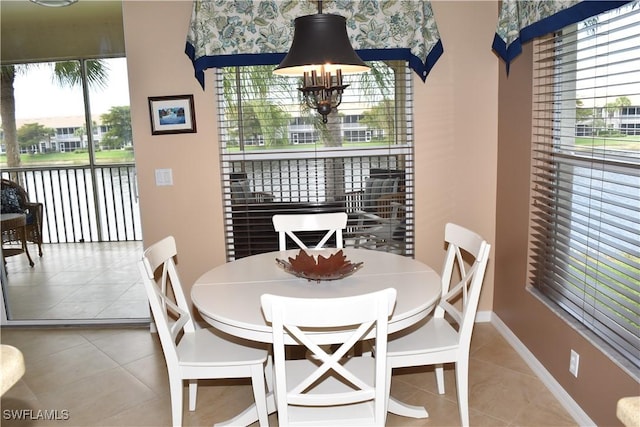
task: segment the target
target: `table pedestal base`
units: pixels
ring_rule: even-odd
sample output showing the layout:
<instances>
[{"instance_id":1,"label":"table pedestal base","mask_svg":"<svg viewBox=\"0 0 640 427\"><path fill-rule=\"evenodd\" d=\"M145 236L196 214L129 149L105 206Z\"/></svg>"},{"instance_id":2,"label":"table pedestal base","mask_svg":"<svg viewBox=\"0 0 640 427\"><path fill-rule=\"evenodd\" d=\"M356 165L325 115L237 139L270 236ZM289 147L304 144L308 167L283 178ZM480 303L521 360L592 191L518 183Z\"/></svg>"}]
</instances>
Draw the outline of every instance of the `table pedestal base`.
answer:
<instances>
[{"instance_id":1,"label":"table pedestal base","mask_svg":"<svg viewBox=\"0 0 640 427\"><path fill-rule=\"evenodd\" d=\"M236 416L231 419L218 423L214 424L214 427L237 426L248 426L258 421L258 417L257 410L255 404L253 404ZM267 404L267 413L270 414L276 412L275 398L273 392L269 392L266 396Z\"/></svg>"},{"instance_id":2,"label":"table pedestal base","mask_svg":"<svg viewBox=\"0 0 640 427\"><path fill-rule=\"evenodd\" d=\"M405 404L390 396L388 404L388 412L401 416L412 418L428 418L428 413L424 407Z\"/></svg>"},{"instance_id":3,"label":"table pedestal base","mask_svg":"<svg viewBox=\"0 0 640 427\"><path fill-rule=\"evenodd\" d=\"M388 406L388 412L401 416L412 418L428 418L428 413L424 407L418 406L408 405L390 396ZM214 427L239 426L248 426L258 421L258 416L255 404L253 404L236 416L231 419L218 423L214 424ZM267 405L267 410L268 414L274 413L276 409L274 394L270 392L266 395Z\"/></svg>"}]
</instances>

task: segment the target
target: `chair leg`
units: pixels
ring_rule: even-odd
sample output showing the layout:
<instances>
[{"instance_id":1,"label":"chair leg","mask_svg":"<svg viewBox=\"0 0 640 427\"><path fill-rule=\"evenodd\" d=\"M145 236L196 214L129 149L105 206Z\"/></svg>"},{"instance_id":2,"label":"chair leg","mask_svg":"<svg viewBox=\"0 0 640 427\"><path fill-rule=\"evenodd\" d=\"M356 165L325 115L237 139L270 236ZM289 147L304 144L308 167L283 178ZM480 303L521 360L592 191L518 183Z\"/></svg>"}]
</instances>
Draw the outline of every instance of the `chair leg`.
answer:
<instances>
[{"instance_id":1,"label":"chair leg","mask_svg":"<svg viewBox=\"0 0 640 427\"><path fill-rule=\"evenodd\" d=\"M195 411L196 407L197 395L197 387L198 383L197 379L190 379L189 382L189 411Z\"/></svg>"},{"instance_id":2,"label":"chair leg","mask_svg":"<svg viewBox=\"0 0 640 427\"><path fill-rule=\"evenodd\" d=\"M386 410L388 413L389 409L390 391L391 386L392 374L393 369L387 361L386 379L385 384L386 388L385 393Z\"/></svg>"},{"instance_id":3,"label":"chair leg","mask_svg":"<svg viewBox=\"0 0 640 427\"><path fill-rule=\"evenodd\" d=\"M273 371L274 367L273 366L273 360L271 352L270 352L267 358L266 363L264 370L265 379L266 383L267 391L272 393L273 389L273 375L274 377Z\"/></svg>"},{"instance_id":4,"label":"chair leg","mask_svg":"<svg viewBox=\"0 0 640 427\"><path fill-rule=\"evenodd\" d=\"M183 383L182 379L178 377L173 377L170 373L169 376L171 404L172 422L173 427L182 427L182 411L183 389Z\"/></svg>"},{"instance_id":5,"label":"chair leg","mask_svg":"<svg viewBox=\"0 0 640 427\"><path fill-rule=\"evenodd\" d=\"M252 385L255 402L260 427L268 427L268 416L265 386L265 370L263 365L255 365L251 367L252 377Z\"/></svg>"},{"instance_id":6,"label":"chair leg","mask_svg":"<svg viewBox=\"0 0 640 427\"><path fill-rule=\"evenodd\" d=\"M28 259L30 267L33 267L34 265L34 263L29 253L28 248L26 243L27 242L23 243L23 248L24 252L26 255Z\"/></svg>"},{"instance_id":7,"label":"chair leg","mask_svg":"<svg viewBox=\"0 0 640 427\"><path fill-rule=\"evenodd\" d=\"M439 394L444 394L445 392L444 375L443 365L441 364L437 364L434 371L436 376L436 380Z\"/></svg>"},{"instance_id":8,"label":"chair leg","mask_svg":"<svg viewBox=\"0 0 640 427\"><path fill-rule=\"evenodd\" d=\"M23 252L25 253L28 259L30 267L34 267L34 262L33 262L28 250L28 246L26 230L22 229L20 233L21 235L21 244Z\"/></svg>"},{"instance_id":9,"label":"chair leg","mask_svg":"<svg viewBox=\"0 0 640 427\"><path fill-rule=\"evenodd\" d=\"M459 411L461 419L461 423L462 427L469 427L469 415L468 392L468 358L457 362L455 367L456 373L456 382L458 398Z\"/></svg>"}]
</instances>

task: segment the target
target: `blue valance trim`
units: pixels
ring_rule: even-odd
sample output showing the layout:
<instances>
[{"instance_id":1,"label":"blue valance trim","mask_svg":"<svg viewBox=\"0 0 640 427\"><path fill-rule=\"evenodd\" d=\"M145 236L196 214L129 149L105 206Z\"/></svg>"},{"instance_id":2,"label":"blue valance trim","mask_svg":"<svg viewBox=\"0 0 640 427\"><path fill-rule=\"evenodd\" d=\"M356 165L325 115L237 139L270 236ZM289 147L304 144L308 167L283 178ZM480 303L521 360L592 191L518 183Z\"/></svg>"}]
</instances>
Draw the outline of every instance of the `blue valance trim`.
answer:
<instances>
[{"instance_id":1,"label":"blue valance trim","mask_svg":"<svg viewBox=\"0 0 640 427\"><path fill-rule=\"evenodd\" d=\"M443 46L441 40L438 40L429 53L425 61L412 54L411 49L407 48L379 49L355 50L359 57L364 61L402 60L406 60L411 68L421 79L424 82L433 67L443 53Z\"/></svg>"},{"instance_id":2,"label":"blue valance trim","mask_svg":"<svg viewBox=\"0 0 640 427\"><path fill-rule=\"evenodd\" d=\"M235 66L275 65L279 64L286 55L286 53L239 54L220 55L210 56L206 56L195 58L195 51L193 46L187 42L185 52L191 60L193 64L195 76L203 89L205 88L205 77L204 70L211 68L219 68Z\"/></svg>"},{"instance_id":3,"label":"blue valance trim","mask_svg":"<svg viewBox=\"0 0 640 427\"><path fill-rule=\"evenodd\" d=\"M540 20L520 29L519 36L515 39L507 46L506 41L501 38L497 32L494 38L492 47L498 56L503 59L506 64L507 74L509 71L510 64L522 51L522 44L527 42L535 38L563 28L571 24L576 23L609 10L615 9L634 0L585 0L555 14Z\"/></svg>"},{"instance_id":4,"label":"blue valance trim","mask_svg":"<svg viewBox=\"0 0 640 427\"><path fill-rule=\"evenodd\" d=\"M187 42L185 50L186 55L190 58L193 64L195 76L203 89L205 86L205 77L204 70L211 68L218 68L236 66L275 65L279 64L287 53L236 54L195 57L195 49L191 43ZM439 39L428 54L425 62L413 54L409 48L382 49L373 49L355 50L363 61L390 60L406 60L411 68L421 79L424 82L433 67L443 53L443 44Z\"/></svg>"}]
</instances>

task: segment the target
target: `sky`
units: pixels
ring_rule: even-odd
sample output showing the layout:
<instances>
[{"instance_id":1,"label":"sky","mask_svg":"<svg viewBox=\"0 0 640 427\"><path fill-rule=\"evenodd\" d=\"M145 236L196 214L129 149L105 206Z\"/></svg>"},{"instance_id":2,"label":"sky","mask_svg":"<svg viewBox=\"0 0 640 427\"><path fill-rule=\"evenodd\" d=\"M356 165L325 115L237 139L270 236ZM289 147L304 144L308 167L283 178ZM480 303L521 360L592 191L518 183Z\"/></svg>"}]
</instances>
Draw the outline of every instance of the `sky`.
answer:
<instances>
[{"instance_id":1,"label":"sky","mask_svg":"<svg viewBox=\"0 0 640 427\"><path fill-rule=\"evenodd\" d=\"M28 72L17 76L14 84L16 107L16 120L44 117L69 116L84 116L84 106L81 88L61 88L51 80L51 67L42 66L29 68ZM108 63L109 68L107 88L90 90L91 112L93 116L107 113L112 106L119 106L130 105L126 64L126 60L122 58L104 60Z\"/></svg>"}]
</instances>

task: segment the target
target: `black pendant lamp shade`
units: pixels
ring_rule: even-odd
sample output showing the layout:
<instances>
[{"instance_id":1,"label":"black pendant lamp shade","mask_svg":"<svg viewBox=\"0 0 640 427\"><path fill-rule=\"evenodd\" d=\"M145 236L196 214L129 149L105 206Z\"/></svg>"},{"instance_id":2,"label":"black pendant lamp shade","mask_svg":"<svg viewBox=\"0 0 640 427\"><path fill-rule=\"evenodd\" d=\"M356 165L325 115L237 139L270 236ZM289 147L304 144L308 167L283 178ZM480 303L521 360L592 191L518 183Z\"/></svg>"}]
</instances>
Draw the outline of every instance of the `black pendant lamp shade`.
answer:
<instances>
[{"instance_id":1,"label":"black pendant lamp shade","mask_svg":"<svg viewBox=\"0 0 640 427\"><path fill-rule=\"evenodd\" d=\"M323 123L327 123L327 115L340 105L343 91L349 85L343 85L342 74L367 72L369 68L359 57L351 46L346 29L346 19L338 15L318 13L295 18L294 38L289 52L273 72L278 75L302 77L302 86L298 90L303 93L305 102L309 108L317 110L322 116Z\"/></svg>"},{"instance_id":2,"label":"black pendant lamp shade","mask_svg":"<svg viewBox=\"0 0 640 427\"><path fill-rule=\"evenodd\" d=\"M334 72L339 68L343 74L356 73L368 71L369 68L354 51L350 43L346 29L346 19L342 16L338 15L318 13L313 15L308 15L296 18L294 22L294 38L289 52L283 60L274 71L275 74L290 76L302 76L304 72L310 72L314 70L320 74L320 67L324 65L325 71Z\"/></svg>"}]
</instances>

